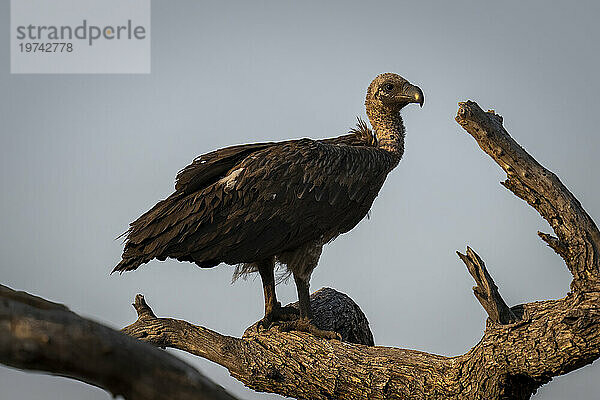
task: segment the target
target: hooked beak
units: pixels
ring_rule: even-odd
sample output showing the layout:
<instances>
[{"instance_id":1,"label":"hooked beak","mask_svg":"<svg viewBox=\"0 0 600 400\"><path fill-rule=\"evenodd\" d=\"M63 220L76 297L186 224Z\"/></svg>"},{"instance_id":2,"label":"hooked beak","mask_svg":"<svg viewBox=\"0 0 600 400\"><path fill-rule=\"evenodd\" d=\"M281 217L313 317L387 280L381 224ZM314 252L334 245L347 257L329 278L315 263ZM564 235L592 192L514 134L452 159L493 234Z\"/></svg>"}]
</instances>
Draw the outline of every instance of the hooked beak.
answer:
<instances>
[{"instance_id":1,"label":"hooked beak","mask_svg":"<svg viewBox=\"0 0 600 400\"><path fill-rule=\"evenodd\" d=\"M421 89L414 85L406 83L402 89L401 98L409 103L418 103L422 108L424 101L424 95Z\"/></svg>"}]
</instances>

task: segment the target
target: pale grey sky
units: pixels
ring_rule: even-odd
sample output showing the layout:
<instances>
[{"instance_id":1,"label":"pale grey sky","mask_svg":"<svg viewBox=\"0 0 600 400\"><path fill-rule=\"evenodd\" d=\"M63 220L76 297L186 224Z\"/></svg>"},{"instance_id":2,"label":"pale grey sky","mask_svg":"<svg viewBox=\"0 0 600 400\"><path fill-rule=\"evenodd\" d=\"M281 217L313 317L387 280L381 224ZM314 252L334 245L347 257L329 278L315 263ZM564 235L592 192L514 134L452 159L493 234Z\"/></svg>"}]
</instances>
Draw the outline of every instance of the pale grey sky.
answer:
<instances>
[{"instance_id":1,"label":"pale grey sky","mask_svg":"<svg viewBox=\"0 0 600 400\"><path fill-rule=\"evenodd\" d=\"M536 212L498 184L504 175L454 121L458 101L470 99L503 115L507 129L537 160L559 175L593 217L600 222L600 189L597 183L597 156L600 145L595 117L600 107L600 53L598 49L600 7L596 1L562 2L393 1L385 2L209 2L181 1L152 2L152 74L146 75L9 75L9 1L0 3L0 17L6 33L1 45L0 151L1 255L0 283L66 304L75 311L119 329L136 318L131 303L136 293L143 293L158 315L181 318L227 334L239 335L262 314L262 293L259 279L230 284L231 266L201 270L189 263L153 262L130 274L108 276L121 255L121 242L112 240L127 228L128 223L172 191L175 173L199 154L231 144L303 137L330 137L345 133L359 115L364 116L364 93L371 79L380 72L397 72L425 91L425 107L407 107L403 114L407 131L405 158L390 175L372 209L372 217L326 247L311 283L314 290L327 285L350 295L367 314L377 343L451 355L463 354L481 338L486 315L471 293L472 280L454 252L470 245L483 257L508 304L563 297L571 279L563 263L534 233L551 230ZM110 399L107 393L78 382L0 367L0 399ZM556 379L541 389L534 399L595 399L600 385L598 364ZM275 399L279 396L253 393L229 376L226 370L198 358L177 353L243 399ZM277 287L283 302L296 301L294 285Z\"/></svg>"}]
</instances>

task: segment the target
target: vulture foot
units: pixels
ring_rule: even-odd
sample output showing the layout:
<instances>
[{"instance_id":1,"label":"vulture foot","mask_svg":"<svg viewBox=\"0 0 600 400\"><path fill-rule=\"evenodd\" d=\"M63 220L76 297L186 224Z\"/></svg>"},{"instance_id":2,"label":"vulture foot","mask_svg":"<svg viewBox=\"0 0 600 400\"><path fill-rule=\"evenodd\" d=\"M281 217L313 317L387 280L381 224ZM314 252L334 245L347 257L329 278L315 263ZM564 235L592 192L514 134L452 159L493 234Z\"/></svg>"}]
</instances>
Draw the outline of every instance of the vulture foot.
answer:
<instances>
[{"instance_id":1,"label":"vulture foot","mask_svg":"<svg viewBox=\"0 0 600 400\"><path fill-rule=\"evenodd\" d=\"M295 331L306 332L311 334L317 337L325 339L335 339L341 341L342 339L341 335L337 332L324 330L320 329L313 324L312 321L307 318L300 318L293 321L284 322L279 325L280 331L284 332Z\"/></svg>"},{"instance_id":2,"label":"vulture foot","mask_svg":"<svg viewBox=\"0 0 600 400\"><path fill-rule=\"evenodd\" d=\"M260 320L257 324L257 332L261 327L267 330L277 323L288 322L298 319L299 315L299 312L296 308L289 306L282 307L278 301L276 306L272 312L265 314L264 318Z\"/></svg>"}]
</instances>

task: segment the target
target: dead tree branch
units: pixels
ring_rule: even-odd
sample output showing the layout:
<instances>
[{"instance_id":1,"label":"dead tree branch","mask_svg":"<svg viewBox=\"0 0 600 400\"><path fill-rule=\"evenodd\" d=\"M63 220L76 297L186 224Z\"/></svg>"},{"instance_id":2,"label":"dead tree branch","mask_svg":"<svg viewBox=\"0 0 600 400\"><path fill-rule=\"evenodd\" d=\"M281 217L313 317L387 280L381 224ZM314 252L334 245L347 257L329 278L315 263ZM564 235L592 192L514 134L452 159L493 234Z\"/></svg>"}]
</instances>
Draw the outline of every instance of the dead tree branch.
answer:
<instances>
[{"instance_id":1,"label":"dead tree branch","mask_svg":"<svg viewBox=\"0 0 600 400\"><path fill-rule=\"evenodd\" d=\"M104 389L115 395L122 395L125 399L154 400L180 399L199 400L236 400L231 395L187 364L166 352L131 338L110 328L79 316L63 305L55 303L0 285L0 363L20 369L42 371L78 380Z\"/></svg>"},{"instance_id":2,"label":"dead tree branch","mask_svg":"<svg viewBox=\"0 0 600 400\"><path fill-rule=\"evenodd\" d=\"M256 326L249 327L242 338L229 337L185 321L156 317L141 295L136 298L137 321L123 329L127 334L161 347L178 348L213 361L227 368L233 376L254 390L272 392L300 399L322 400L341 399L447 399L470 400L529 399L539 386L558 376L582 367L600 357L600 289L599 256L600 234L595 224L579 203L554 174L543 167L510 137L502 125L502 118L492 112L483 112L475 102L461 103L456 119L488 155L504 169L508 177L503 185L536 209L551 225L556 236L539 232L540 237L563 258L572 275L571 290L563 299L535 302L509 307L504 301L482 259L470 248L461 257L476 282L475 295L489 315L482 340L466 353L453 358L410 350L375 346L366 318L350 298L330 288L313 294L311 303L317 327L339 332L344 341L325 340L300 332L257 331ZM133 399L232 399L189 366L160 350L126 337L108 328L77 316L61 305L0 287L0 361L16 368L41 370L81 380Z\"/></svg>"},{"instance_id":3,"label":"dead tree branch","mask_svg":"<svg viewBox=\"0 0 600 400\"><path fill-rule=\"evenodd\" d=\"M447 357L410 350L365 345L366 331L353 328L362 339L348 343L349 336L340 331L339 327L356 326L356 316L361 314L358 305L352 313L336 312L339 293L329 290L321 295L321 303L313 310L321 325L328 320L336 326L319 326L340 332L346 342L320 340L306 333L269 331L258 334L252 326L242 338L224 336L208 329L172 319L156 318L140 296L136 301L139 319L124 330L138 338L163 346L175 347L209 359L228 368L233 376L254 390L272 392L300 399L473 399L528 399L542 385L555 376L562 375L592 362L600 356L600 277L598 271L600 235L595 224L579 203L554 174L543 167L510 137L502 125L502 118L494 113L482 111L475 102L461 103L456 119L476 140L480 147L506 171L508 178L503 184L537 210L551 225L557 236L539 234L564 260L573 275L572 290L564 299L529 303L509 308L501 297L482 259L468 247L466 255L459 254L477 283L474 293L490 316L482 340L467 353L456 357ZM323 310L328 310L327 318L323 318Z\"/></svg>"},{"instance_id":4,"label":"dead tree branch","mask_svg":"<svg viewBox=\"0 0 600 400\"><path fill-rule=\"evenodd\" d=\"M413 384L410 374L415 373L432 378L442 374L448 367L448 358L409 350L374 347L371 334L365 317L358 307L349 297L332 289L324 288L311 295L311 304L317 328L337 331L346 342L319 339L307 333L295 332L279 332L275 329L258 333L255 324L247 329L242 338L225 336L204 327L196 326L184 321L167 318L156 318L142 296L137 295L135 305L139 320L122 330L126 333L160 346L177 348L208 359L227 368L233 376L254 390L272 392L300 399L356 398L373 399L393 398L397 391L409 393ZM349 340L362 343L350 345ZM354 332L353 337L347 332Z\"/></svg>"},{"instance_id":5,"label":"dead tree branch","mask_svg":"<svg viewBox=\"0 0 600 400\"><path fill-rule=\"evenodd\" d=\"M552 227L557 237L542 233L538 233L565 261L574 278L571 286L574 291L598 291L600 286L599 261L600 233L594 222L571 192L565 187L557 176L542 166L511 137L502 125L502 117L491 111L486 113L474 102L468 101L460 104L456 120L477 142L481 149L491 157L507 173L507 180L501 183L507 188L534 208Z\"/></svg>"},{"instance_id":6,"label":"dead tree branch","mask_svg":"<svg viewBox=\"0 0 600 400\"><path fill-rule=\"evenodd\" d=\"M483 261L469 246L465 254L457 253L459 257L464 262L467 267L469 272L476 281L477 286L473 287L474 294L488 314L491 321L500 324L508 324L516 322L518 318L514 313L506 304L500 295L497 287L487 270Z\"/></svg>"}]
</instances>

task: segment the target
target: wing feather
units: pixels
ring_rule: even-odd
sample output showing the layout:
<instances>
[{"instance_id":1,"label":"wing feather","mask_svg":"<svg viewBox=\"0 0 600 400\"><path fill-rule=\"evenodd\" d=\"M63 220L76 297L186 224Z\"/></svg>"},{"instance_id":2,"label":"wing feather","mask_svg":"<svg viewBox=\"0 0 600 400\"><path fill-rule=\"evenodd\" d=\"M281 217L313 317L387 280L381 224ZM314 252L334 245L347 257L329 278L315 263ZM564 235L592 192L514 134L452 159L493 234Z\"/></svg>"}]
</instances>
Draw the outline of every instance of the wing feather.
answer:
<instances>
[{"instance_id":1,"label":"wing feather","mask_svg":"<svg viewBox=\"0 0 600 400\"><path fill-rule=\"evenodd\" d=\"M276 143L272 142L235 146L219 150L200 156L178 173L174 193L132 223L127 235L123 259L113 271L132 270L154 258L162 260L168 257L195 262L201 266L212 266L222 262L231 263L250 262L297 246L311 239L337 231L345 232L355 225L367 213L370 203L365 209L352 200L354 191L362 187L374 199L387 173L376 169L357 179L351 174L365 167L369 157L376 157L379 151L372 147L372 134L368 129L337 138L319 140L303 139ZM372 153L367 157L360 153L366 151Z\"/></svg>"}]
</instances>

